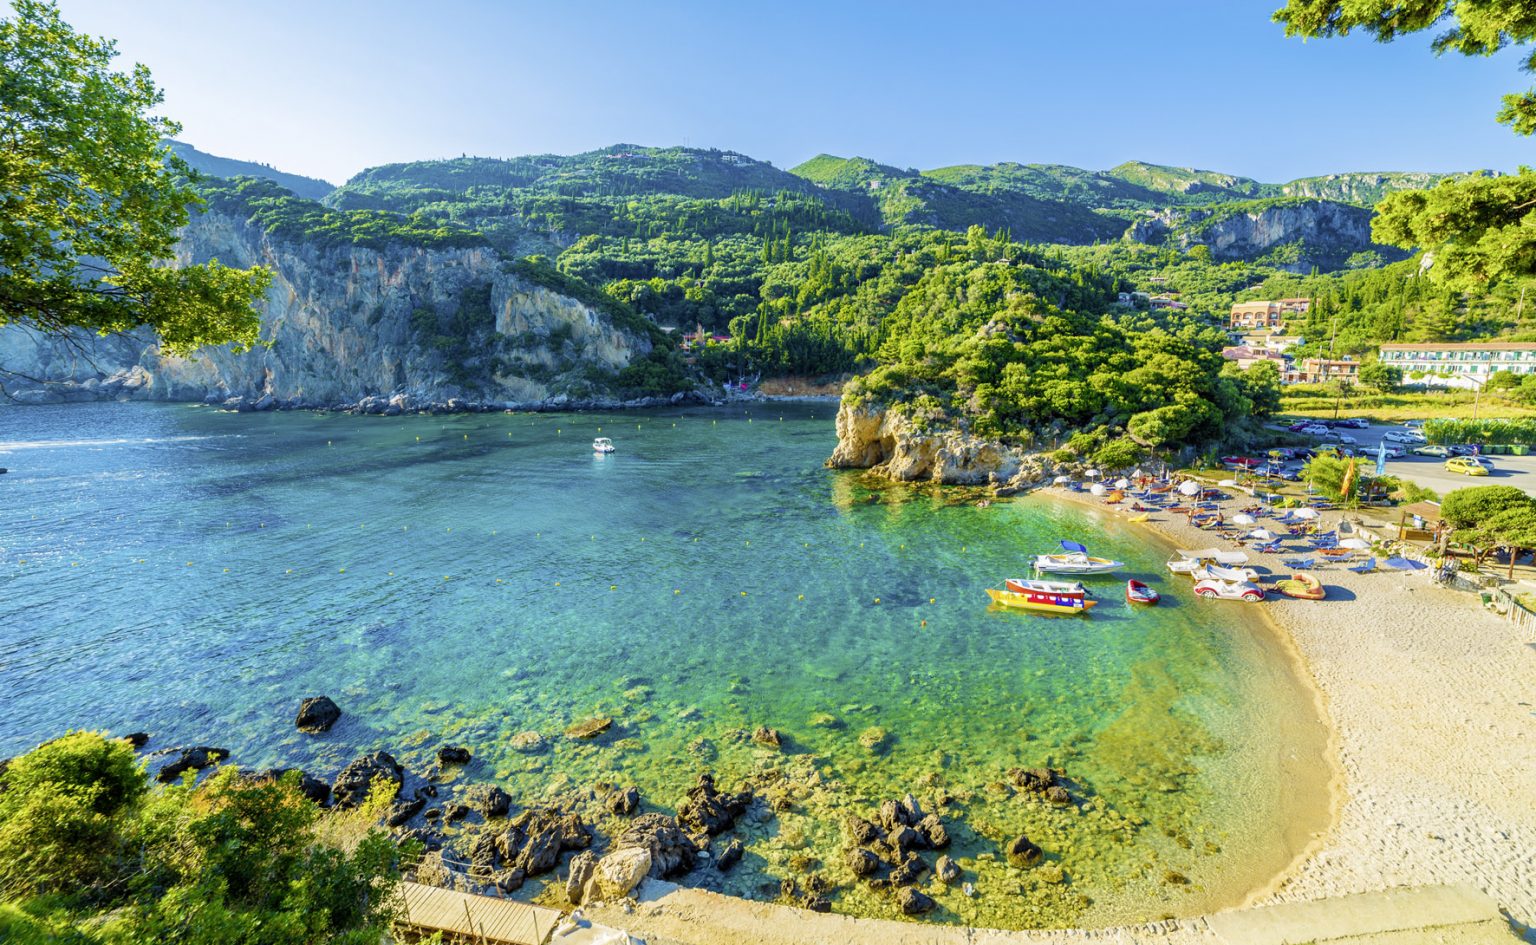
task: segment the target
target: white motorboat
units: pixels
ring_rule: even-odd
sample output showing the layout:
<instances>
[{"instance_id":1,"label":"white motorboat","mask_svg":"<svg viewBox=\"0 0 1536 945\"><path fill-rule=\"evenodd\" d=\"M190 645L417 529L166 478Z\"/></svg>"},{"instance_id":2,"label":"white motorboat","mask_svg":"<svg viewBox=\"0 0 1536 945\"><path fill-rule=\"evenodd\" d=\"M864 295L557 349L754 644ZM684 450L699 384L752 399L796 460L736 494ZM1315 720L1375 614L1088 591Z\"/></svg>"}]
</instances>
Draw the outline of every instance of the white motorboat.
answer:
<instances>
[{"instance_id":1,"label":"white motorboat","mask_svg":"<svg viewBox=\"0 0 1536 945\"><path fill-rule=\"evenodd\" d=\"M1124 566L1123 562L1091 556L1083 552L1070 552L1059 554L1047 554L1037 555L1034 560L1034 570L1043 573L1082 574L1110 573Z\"/></svg>"},{"instance_id":2,"label":"white motorboat","mask_svg":"<svg viewBox=\"0 0 1536 945\"><path fill-rule=\"evenodd\" d=\"M615 447L610 439L606 437L599 437L594 440L592 447L595 452L602 453L611 453L615 451Z\"/></svg>"}]
</instances>

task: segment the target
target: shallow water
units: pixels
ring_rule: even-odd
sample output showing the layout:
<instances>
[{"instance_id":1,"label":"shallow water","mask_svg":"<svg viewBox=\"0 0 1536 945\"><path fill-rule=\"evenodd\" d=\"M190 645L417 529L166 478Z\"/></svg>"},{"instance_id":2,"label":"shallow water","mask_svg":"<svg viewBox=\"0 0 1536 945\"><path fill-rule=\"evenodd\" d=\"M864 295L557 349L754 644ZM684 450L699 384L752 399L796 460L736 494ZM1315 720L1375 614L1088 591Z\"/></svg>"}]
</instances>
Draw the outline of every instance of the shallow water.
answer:
<instances>
[{"instance_id":1,"label":"shallow water","mask_svg":"<svg viewBox=\"0 0 1536 945\"><path fill-rule=\"evenodd\" d=\"M648 803L667 810L702 769L726 782L775 764L795 774L795 807L743 835L750 855L723 888L755 897L808 867L839 879L842 816L906 792L948 794L956 855L979 895L943 892L937 920L1000 926L1099 924L1194 912L1238 900L1281 869L1324 800L1320 732L1308 697L1269 634L1244 604L1200 602L1165 578L1163 548L1105 513L1031 497L979 509L951 492L871 488L860 475L821 468L834 443L830 405L769 404L753 408L613 414L365 418L297 413L235 415L187 405L88 405L2 409L0 416L0 587L0 755L74 727L152 731L155 747L187 742L228 746L242 765L296 764L327 777L360 750L385 747L418 771L446 739L469 745L477 757L466 777L500 780L520 802L598 781L638 784ZM981 588L1022 573L1026 554L1051 548L1058 537L1080 538L1164 590L1162 607L1130 611L1114 578L1092 582L1102 602L1089 618L1056 618L990 610ZM1062 809L995 791L1010 766L1062 766L1089 802ZM326 736L298 736L291 724L299 697L330 693L347 714ZM1020 872L987 857L1021 830L1046 849L1051 869ZM834 899L840 912L894 915L889 898L853 886ZM614 731L595 744L562 738L569 723L601 713L616 719ZM528 729L551 738L553 752L529 756L511 750L509 736ZM784 732L787 760L742 736L762 724ZM588 449L594 435L612 436L619 452L603 458ZM873 727L889 733L874 751L859 741Z\"/></svg>"}]
</instances>

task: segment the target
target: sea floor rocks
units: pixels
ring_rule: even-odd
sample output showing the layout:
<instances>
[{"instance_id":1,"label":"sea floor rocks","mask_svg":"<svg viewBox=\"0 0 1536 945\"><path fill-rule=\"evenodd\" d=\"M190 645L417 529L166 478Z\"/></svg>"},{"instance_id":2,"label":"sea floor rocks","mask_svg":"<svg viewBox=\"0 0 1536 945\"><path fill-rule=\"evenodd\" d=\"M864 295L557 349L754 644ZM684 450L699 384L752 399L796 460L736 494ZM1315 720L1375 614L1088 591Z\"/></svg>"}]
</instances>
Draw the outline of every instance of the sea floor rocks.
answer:
<instances>
[{"instance_id":1,"label":"sea floor rocks","mask_svg":"<svg viewBox=\"0 0 1536 945\"><path fill-rule=\"evenodd\" d=\"M684 828L714 836L730 829L752 800L753 795L750 791L728 794L718 793L712 774L701 774L696 785L689 792L677 810L677 820Z\"/></svg>"},{"instance_id":2,"label":"sea floor rocks","mask_svg":"<svg viewBox=\"0 0 1536 945\"><path fill-rule=\"evenodd\" d=\"M651 874L659 878L669 878L688 872L697 862L697 848L672 817L658 813L640 814L614 842L614 848L633 847L645 847L651 855Z\"/></svg>"},{"instance_id":3,"label":"sea floor rocks","mask_svg":"<svg viewBox=\"0 0 1536 945\"><path fill-rule=\"evenodd\" d=\"M156 775L156 779L163 783L169 783L177 780L188 771L200 771L213 766L228 758L230 753L227 749L203 746L183 749L179 757L162 768Z\"/></svg>"},{"instance_id":4,"label":"sea floor rocks","mask_svg":"<svg viewBox=\"0 0 1536 945\"><path fill-rule=\"evenodd\" d=\"M590 885L590 897L599 900L610 900L626 896L650 873L653 864L650 850L645 846L620 847L598 860Z\"/></svg>"},{"instance_id":5,"label":"sea floor rocks","mask_svg":"<svg viewBox=\"0 0 1536 945\"><path fill-rule=\"evenodd\" d=\"M576 722L565 730L565 734L572 739L583 740L593 739L609 730L613 724L613 719L609 717L597 717Z\"/></svg>"},{"instance_id":6,"label":"sea floor rocks","mask_svg":"<svg viewBox=\"0 0 1536 945\"><path fill-rule=\"evenodd\" d=\"M337 807L345 809L359 806L367 800L376 788L386 790L391 798L398 794L404 779L404 769L388 752L378 751L363 756L348 764L338 775L332 785L331 793Z\"/></svg>"}]
</instances>

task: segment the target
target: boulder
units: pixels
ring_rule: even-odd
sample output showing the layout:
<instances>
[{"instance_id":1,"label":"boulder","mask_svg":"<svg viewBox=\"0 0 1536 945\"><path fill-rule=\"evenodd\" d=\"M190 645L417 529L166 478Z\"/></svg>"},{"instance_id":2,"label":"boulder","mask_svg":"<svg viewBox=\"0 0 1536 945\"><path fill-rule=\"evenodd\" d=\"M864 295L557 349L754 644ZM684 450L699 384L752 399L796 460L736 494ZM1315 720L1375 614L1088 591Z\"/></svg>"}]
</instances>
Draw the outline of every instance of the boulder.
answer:
<instances>
[{"instance_id":1,"label":"boulder","mask_svg":"<svg viewBox=\"0 0 1536 945\"><path fill-rule=\"evenodd\" d=\"M537 731L524 731L513 735L509 741L509 746L514 750L524 754L538 754L548 749L549 745L548 741Z\"/></svg>"},{"instance_id":2,"label":"boulder","mask_svg":"<svg viewBox=\"0 0 1536 945\"><path fill-rule=\"evenodd\" d=\"M948 846L950 838L942 821L936 814L928 814L919 821L914 828L923 838L930 849L942 849Z\"/></svg>"},{"instance_id":3,"label":"boulder","mask_svg":"<svg viewBox=\"0 0 1536 945\"><path fill-rule=\"evenodd\" d=\"M946 854L938 858L934 867L935 878L940 882L946 885L950 885L961 877L962 873L961 869L957 863Z\"/></svg>"},{"instance_id":4,"label":"boulder","mask_svg":"<svg viewBox=\"0 0 1536 945\"><path fill-rule=\"evenodd\" d=\"M425 799L418 797L410 799L396 798L392 803L386 815L386 824L391 827L401 827L425 807Z\"/></svg>"},{"instance_id":5,"label":"boulder","mask_svg":"<svg viewBox=\"0 0 1536 945\"><path fill-rule=\"evenodd\" d=\"M782 746L782 738L778 730L765 726L761 726L753 731L751 739L754 743L779 750Z\"/></svg>"},{"instance_id":6,"label":"boulder","mask_svg":"<svg viewBox=\"0 0 1536 945\"><path fill-rule=\"evenodd\" d=\"M200 771L219 763L229 757L229 751L221 748L200 746L184 749L178 758L161 769L157 775L157 780L163 783L170 783L175 781L188 771Z\"/></svg>"},{"instance_id":7,"label":"boulder","mask_svg":"<svg viewBox=\"0 0 1536 945\"><path fill-rule=\"evenodd\" d=\"M905 825L904 813L899 803L893 799L882 802L876 813L874 821L881 829L888 832L899 826Z\"/></svg>"},{"instance_id":8,"label":"boulder","mask_svg":"<svg viewBox=\"0 0 1536 945\"><path fill-rule=\"evenodd\" d=\"M1072 801L1070 794L1065 788L1059 785L1053 785L1045 790L1044 796L1047 801L1058 806L1063 806L1070 805Z\"/></svg>"},{"instance_id":9,"label":"boulder","mask_svg":"<svg viewBox=\"0 0 1536 945\"><path fill-rule=\"evenodd\" d=\"M609 717L598 717L591 719L580 721L569 727L564 733L572 739L586 740L592 739L612 728L613 720Z\"/></svg>"},{"instance_id":10,"label":"boulder","mask_svg":"<svg viewBox=\"0 0 1536 945\"><path fill-rule=\"evenodd\" d=\"M865 877L874 873L881 867L881 860L873 853L865 849L857 848L846 853L845 861L851 872L857 877Z\"/></svg>"},{"instance_id":11,"label":"boulder","mask_svg":"<svg viewBox=\"0 0 1536 945\"><path fill-rule=\"evenodd\" d=\"M598 864L598 856L590 850L578 852L570 861L566 885L567 900L573 905L580 905L584 897L584 892Z\"/></svg>"},{"instance_id":12,"label":"boulder","mask_svg":"<svg viewBox=\"0 0 1536 945\"><path fill-rule=\"evenodd\" d=\"M910 854L889 872L889 881L895 886L905 886L916 883L921 874L928 869L926 862L914 854Z\"/></svg>"},{"instance_id":13,"label":"boulder","mask_svg":"<svg viewBox=\"0 0 1536 945\"><path fill-rule=\"evenodd\" d=\"M1044 768L1022 769L1017 768L1008 770L1009 779L1019 788L1035 793L1043 793L1058 782L1056 777L1050 769Z\"/></svg>"},{"instance_id":14,"label":"boulder","mask_svg":"<svg viewBox=\"0 0 1536 945\"><path fill-rule=\"evenodd\" d=\"M338 775L332 786L332 795L336 806L344 809L360 806L371 794L377 784L391 799L397 795L403 782L404 770L389 753L380 751L365 755L348 764Z\"/></svg>"},{"instance_id":15,"label":"boulder","mask_svg":"<svg viewBox=\"0 0 1536 945\"><path fill-rule=\"evenodd\" d=\"M724 847L716 860L715 866L718 871L725 872L733 868L741 859L744 853L744 849L740 840L732 838Z\"/></svg>"},{"instance_id":16,"label":"boulder","mask_svg":"<svg viewBox=\"0 0 1536 945\"><path fill-rule=\"evenodd\" d=\"M446 804L443 810L443 815L445 820L450 823L464 820L471 812L470 808L466 805L461 803Z\"/></svg>"},{"instance_id":17,"label":"boulder","mask_svg":"<svg viewBox=\"0 0 1536 945\"><path fill-rule=\"evenodd\" d=\"M526 879L526 875L523 870L516 868L497 870L491 877L491 884L501 893L513 893L522 887Z\"/></svg>"},{"instance_id":18,"label":"boulder","mask_svg":"<svg viewBox=\"0 0 1536 945\"><path fill-rule=\"evenodd\" d=\"M696 861L697 850L674 818L658 813L640 814L614 842L615 848L644 847L651 853L651 875L663 878L677 875L692 869Z\"/></svg>"},{"instance_id":19,"label":"boulder","mask_svg":"<svg viewBox=\"0 0 1536 945\"><path fill-rule=\"evenodd\" d=\"M716 789L713 776L705 772L677 808L677 821L686 828L693 831L701 831L713 836L730 829L735 819L745 808L750 799L750 794L744 800L741 795L722 795Z\"/></svg>"},{"instance_id":20,"label":"boulder","mask_svg":"<svg viewBox=\"0 0 1536 945\"><path fill-rule=\"evenodd\" d=\"M460 746L446 746L438 750L437 757L440 764L447 765L461 765L468 764L472 757L471 753L467 748Z\"/></svg>"},{"instance_id":21,"label":"boulder","mask_svg":"<svg viewBox=\"0 0 1536 945\"><path fill-rule=\"evenodd\" d=\"M325 806L329 802L331 790L329 785L299 769L271 768L259 773L256 777L279 781L297 771L298 789L308 799L321 806Z\"/></svg>"},{"instance_id":22,"label":"boulder","mask_svg":"<svg viewBox=\"0 0 1536 945\"><path fill-rule=\"evenodd\" d=\"M923 820L925 814L912 794L907 793L899 803L901 822L910 825L915 825Z\"/></svg>"},{"instance_id":23,"label":"boulder","mask_svg":"<svg viewBox=\"0 0 1536 945\"><path fill-rule=\"evenodd\" d=\"M140 750L146 746L150 739L150 734L143 732L134 732L122 737L122 740L125 741L136 750Z\"/></svg>"},{"instance_id":24,"label":"boulder","mask_svg":"<svg viewBox=\"0 0 1536 945\"><path fill-rule=\"evenodd\" d=\"M640 794L636 787L632 786L613 790L606 797L604 801L605 806L611 813L621 816L627 816L635 813L638 809L640 802Z\"/></svg>"},{"instance_id":25,"label":"boulder","mask_svg":"<svg viewBox=\"0 0 1536 945\"><path fill-rule=\"evenodd\" d=\"M633 846L616 849L598 861L592 880L592 898L599 900L612 900L626 896L638 886L653 868L652 857L649 849L643 846Z\"/></svg>"},{"instance_id":26,"label":"boulder","mask_svg":"<svg viewBox=\"0 0 1536 945\"><path fill-rule=\"evenodd\" d=\"M525 811L513 819L507 831L498 837L498 846L506 860L531 876L545 872L557 866L561 852L584 849L590 846L592 837L578 815L551 809Z\"/></svg>"},{"instance_id":27,"label":"boulder","mask_svg":"<svg viewBox=\"0 0 1536 945\"><path fill-rule=\"evenodd\" d=\"M300 731L312 734L328 731L342 715L341 709L329 697L321 696L302 700L295 722L296 726Z\"/></svg>"},{"instance_id":28,"label":"boulder","mask_svg":"<svg viewBox=\"0 0 1536 945\"><path fill-rule=\"evenodd\" d=\"M932 898L910 887L899 888L896 894L897 903L903 914L908 915L924 914L933 910L938 905Z\"/></svg>"},{"instance_id":29,"label":"boulder","mask_svg":"<svg viewBox=\"0 0 1536 945\"><path fill-rule=\"evenodd\" d=\"M1006 845L1004 852L1008 863L1018 868L1029 868L1039 863L1043 856L1043 849L1031 842L1025 835L1020 835Z\"/></svg>"},{"instance_id":30,"label":"boulder","mask_svg":"<svg viewBox=\"0 0 1536 945\"><path fill-rule=\"evenodd\" d=\"M506 816L511 808L512 800L509 794L499 786L491 785L487 786L478 786L466 796L466 801L485 818Z\"/></svg>"},{"instance_id":31,"label":"boulder","mask_svg":"<svg viewBox=\"0 0 1536 945\"><path fill-rule=\"evenodd\" d=\"M866 845L873 842L881 837L881 831L875 824L856 816L849 816L845 823L850 840L857 845Z\"/></svg>"},{"instance_id":32,"label":"boulder","mask_svg":"<svg viewBox=\"0 0 1536 945\"><path fill-rule=\"evenodd\" d=\"M886 842L888 846L899 854L903 854L926 845L917 831L905 825L898 825L886 835Z\"/></svg>"}]
</instances>

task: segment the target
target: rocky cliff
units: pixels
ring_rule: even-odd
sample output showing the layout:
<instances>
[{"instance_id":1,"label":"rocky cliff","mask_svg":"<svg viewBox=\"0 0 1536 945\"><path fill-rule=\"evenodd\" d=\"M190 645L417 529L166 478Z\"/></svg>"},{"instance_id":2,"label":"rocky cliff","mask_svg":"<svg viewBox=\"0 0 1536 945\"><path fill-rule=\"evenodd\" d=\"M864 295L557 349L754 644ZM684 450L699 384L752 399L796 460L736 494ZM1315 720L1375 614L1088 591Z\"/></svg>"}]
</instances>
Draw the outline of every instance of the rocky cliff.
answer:
<instances>
[{"instance_id":1,"label":"rocky cliff","mask_svg":"<svg viewBox=\"0 0 1536 945\"><path fill-rule=\"evenodd\" d=\"M990 485L1005 489L1019 489L1045 482L1055 471L1046 457L958 431L922 432L906 415L875 404L852 404L844 399L836 418L837 446L825 465L832 468L867 469L897 481L930 481L959 485Z\"/></svg>"},{"instance_id":2,"label":"rocky cliff","mask_svg":"<svg viewBox=\"0 0 1536 945\"><path fill-rule=\"evenodd\" d=\"M277 239L238 215L210 212L196 217L184 230L174 262L189 265L214 258L233 266L267 265L275 275L262 307L262 345L240 355L225 348L208 348L191 358L164 357L149 334L53 340L17 326L0 329L0 383L14 400L33 403L105 398L233 402L248 407L359 405L375 413L440 405L551 406L616 399L618 372L652 350L651 334L643 324L619 326L611 316L523 277L488 248L431 249L402 244L376 249Z\"/></svg>"},{"instance_id":3,"label":"rocky cliff","mask_svg":"<svg viewBox=\"0 0 1536 945\"><path fill-rule=\"evenodd\" d=\"M1285 198L1221 205L1210 208L1165 210L1149 213L1129 228L1125 237L1138 242L1161 243L1171 239L1183 250L1195 245L1207 245L1216 261L1255 259L1289 246L1297 248L1290 258L1274 260L1284 268L1305 272L1314 265L1339 269L1351 254L1371 249L1389 258L1404 258L1402 251L1374 244L1371 239L1372 210L1325 199Z\"/></svg>"}]
</instances>

